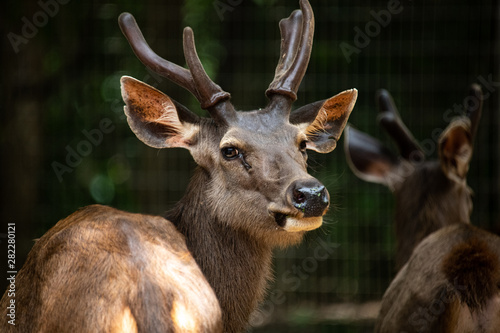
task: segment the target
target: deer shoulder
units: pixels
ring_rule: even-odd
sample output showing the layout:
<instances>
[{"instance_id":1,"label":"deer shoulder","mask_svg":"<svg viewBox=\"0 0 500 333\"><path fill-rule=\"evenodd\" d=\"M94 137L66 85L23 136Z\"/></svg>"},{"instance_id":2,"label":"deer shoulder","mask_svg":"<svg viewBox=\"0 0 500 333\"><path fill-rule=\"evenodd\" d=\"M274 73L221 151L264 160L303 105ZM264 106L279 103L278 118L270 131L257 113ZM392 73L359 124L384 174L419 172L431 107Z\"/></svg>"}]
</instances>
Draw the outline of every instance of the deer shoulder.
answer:
<instances>
[{"instance_id":1,"label":"deer shoulder","mask_svg":"<svg viewBox=\"0 0 500 333\"><path fill-rule=\"evenodd\" d=\"M25 264L18 274L17 284L20 290L16 295L16 327L39 332L165 332L169 331L182 332L187 331L216 332L222 330L221 311L215 294L187 248L183 237L170 222L161 217L123 212L106 206L95 205L83 208L60 221L36 242ZM2 329L16 328L2 320ZM2 299L2 310L6 307L7 296Z\"/></svg>"}]
</instances>

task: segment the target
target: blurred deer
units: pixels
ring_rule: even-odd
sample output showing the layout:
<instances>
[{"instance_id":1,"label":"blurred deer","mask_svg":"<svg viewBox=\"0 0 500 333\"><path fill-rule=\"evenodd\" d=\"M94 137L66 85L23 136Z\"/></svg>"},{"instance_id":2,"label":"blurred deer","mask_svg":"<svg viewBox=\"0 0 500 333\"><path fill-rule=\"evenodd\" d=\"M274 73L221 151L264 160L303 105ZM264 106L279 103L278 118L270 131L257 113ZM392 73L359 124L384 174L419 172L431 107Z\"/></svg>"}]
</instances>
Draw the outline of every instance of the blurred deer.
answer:
<instances>
[{"instance_id":1,"label":"blurred deer","mask_svg":"<svg viewBox=\"0 0 500 333\"><path fill-rule=\"evenodd\" d=\"M352 128L346 130L346 152L351 168L358 177L367 181L384 184L390 188L396 199L396 211L397 265L402 267L384 295L375 331L387 333L402 332L498 332L500 328L500 237L470 225L470 215L472 208L471 192L466 183L466 177L473 150L473 143L480 117L482 96L479 86L473 85L470 91L470 100L478 102L467 105L467 115L451 122L441 135L438 143L439 161L426 161L423 152L401 120L390 95L385 90L378 93L380 123L395 140L401 153L400 158L393 154L377 140Z\"/></svg>"},{"instance_id":2,"label":"blurred deer","mask_svg":"<svg viewBox=\"0 0 500 333\"><path fill-rule=\"evenodd\" d=\"M224 91L208 77L197 55L192 31L189 27L184 30L184 53L189 70L160 57L148 46L132 15L124 12L119 18L119 24L136 55L149 68L190 91L211 117L202 118L156 89L130 77L122 76L121 87L128 122L135 135L146 144L155 148L181 147L189 150L198 166L183 198L163 217L127 213L111 208L97 205L83 208L58 223L36 243L16 280L16 327L31 332L236 332L245 330L250 315L263 298L271 275L272 249L299 243L307 231L320 227L329 206L329 194L324 185L307 173L307 149L326 154L334 149L355 103L357 92L354 88L290 112L311 54L314 26L313 12L308 1L300 0L301 8L280 22L281 36L281 54L274 78L266 92L270 102L265 108L246 112L236 111L230 101L230 94ZM14 330L2 315L1 331ZM6 293L0 303L4 312L10 300Z\"/></svg>"}]
</instances>

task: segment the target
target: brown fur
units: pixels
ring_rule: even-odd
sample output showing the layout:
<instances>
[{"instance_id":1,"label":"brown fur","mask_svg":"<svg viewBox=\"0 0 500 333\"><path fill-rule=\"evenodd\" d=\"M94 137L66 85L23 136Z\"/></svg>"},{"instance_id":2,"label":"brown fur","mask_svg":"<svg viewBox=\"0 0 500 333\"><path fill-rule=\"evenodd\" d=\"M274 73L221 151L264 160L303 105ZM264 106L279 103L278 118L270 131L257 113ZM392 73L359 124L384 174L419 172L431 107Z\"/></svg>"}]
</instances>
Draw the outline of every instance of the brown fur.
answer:
<instances>
[{"instance_id":1,"label":"brown fur","mask_svg":"<svg viewBox=\"0 0 500 333\"><path fill-rule=\"evenodd\" d=\"M445 226L461 223L469 223L472 206L471 191L465 182L456 182L446 177L441 168L440 163L430 161L422 164L415 168L411 173L397 188L394 192L396 201L395 214L395 225L397 245L396 260L396 268L401 268L408 260L412 254L415 247L427 236Z\"/></svg>"},{"instance_id":2,"label":"brown fur","mask_svg":"<svg viewBox=\"0 0 500 333\"><path fill-rule=\"evenodd\" d=\"M479 311L484 307L488 300L498 289L499 276L498 276L500 268L499 257L490 249L489 245L482 240L474 237L455 246L443 260L443 272L450 283L461 286L464 290L459 294L461 302L465 303L473 312Z\"/></svg>"},{"instance_id":3,"label":"brown fur","mask_svg":"<svg viewBox=\"0 0 500 333\"><path fill-rule=\"evenodd\" d=\"M500 281L500 241L499 237L468 224L456 224L442 228L428 236L416 247L413 255L398 273L383 296L380 314L376 324L375 332L388 333L405 331L409 333L436 332L458 333L479 332L497 332L500 318L500 292L498 288Z\"/></svg>"},{"instance_id":4,"label":"brown fur","mask_svg":"<svg viewBox=\"0 0 500 333\"><path fill-rule=\"evenodd\" d=\"M13 332L17 329L34 332L110 332L114 331L163 332L175 332L170 313L174 302L181 302L197 320L197 329L203 333L222 331L222 321L217 299L196 263L190 255L177 230L163 218L122 212L108 207L94 205L83 208L58 223L36 243L16 279L16 296L11 298L5 293L0 303L3 313L0 327L2 332ZM5 310L10 299L16 300L16 326L7 324Z\"/></svg>"}]
</instances>

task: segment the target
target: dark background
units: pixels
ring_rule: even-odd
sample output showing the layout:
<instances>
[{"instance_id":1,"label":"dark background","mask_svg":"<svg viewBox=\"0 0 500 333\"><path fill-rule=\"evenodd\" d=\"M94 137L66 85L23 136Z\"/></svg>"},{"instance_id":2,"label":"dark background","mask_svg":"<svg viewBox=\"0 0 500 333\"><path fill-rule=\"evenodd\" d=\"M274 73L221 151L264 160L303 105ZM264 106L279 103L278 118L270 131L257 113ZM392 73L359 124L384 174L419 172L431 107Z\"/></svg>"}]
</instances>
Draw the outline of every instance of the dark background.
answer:
<instances>
[{"instance_id":1,"label":"dark background","mask_svg":"<svg viewBox=\"0 0 500 333\"><path fill-rule=\"evenodd\" d=\"M189 24L194 30L200 57L210 76L230 94L237 109L248 110L265 106L267 102L264 92L273 77L279 54L279 20L298 8L298 1L278 0L95 1L10 1L0 13L1 50L0 103L1 208L0 215L0 284L4 290L7 258L6 241L7 223L16 223L16 270L20 268L35 239L79 207L95 203L107 204L127 211L161 214L180 198L195 165L188 152L180 149L157 150L144 146L130 131L123 115L118 78L128 74L157 87L198 113L203 114L193 97L175 85L150 73L136 58L118 28L117 17L123 10L133 13L147 40L156 53L183 66L182 29ZM378 26L371 12L386 10L390 1L310 0L315 13L316 31L310 65L300 89L296 106L332 96L345 89L357 88L360 94L349 123L391 144L376 124L374 93L379 87L390 90L407 125L421 143L425 143L430 156L437 156L432 134L448 125L450 115L457 115L469 84L477 81L488 92L468 180L475 193L473 223L491 230L499 230L499 104L500 96L498 1L400 1L401 13L393 14L385 27ZM276 279L261 313L254 318L255 332L289 332L312 331L363 332L371 330L373 310L394 275L393 198L386 188L357 180L347 166L342 145L327 155L311 154L310 172L328 186L334 206L321 229L311 233L300 247L277 252L275 263ZM364 32L367 25L372 28L370 40L348 59L342 54L341 42L355 46L356 28ZM86 156L70 159L71 167L66 161L69 150L82 151ZM103 137L90 144L85 134L100 131ZM57 175L54 164L66 171Z\"/></svg>"}]
</instances>

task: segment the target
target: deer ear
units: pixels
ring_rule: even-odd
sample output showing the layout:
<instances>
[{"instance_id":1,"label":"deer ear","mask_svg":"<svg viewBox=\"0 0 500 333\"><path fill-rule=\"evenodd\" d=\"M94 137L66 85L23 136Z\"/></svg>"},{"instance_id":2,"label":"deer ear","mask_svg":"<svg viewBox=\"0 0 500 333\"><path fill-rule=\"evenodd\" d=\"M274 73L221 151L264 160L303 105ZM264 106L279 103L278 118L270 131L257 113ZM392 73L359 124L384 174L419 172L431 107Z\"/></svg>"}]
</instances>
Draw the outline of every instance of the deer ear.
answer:
<instances>
[{"instance_id":1,"label":"deer ear","mask_svg":"<svg viewBox=\"0 0 500 333\"><path fill-rule=\"evenodd\" d=\"M394 182L398 179L397 174L398 168L400 164L399 159L386 148L380 141L349 126L347 126L345 133L344 148L348 163L351 169L356 176L361 179L370 182L379 183L387 186L393 189Z\"/></svg>"},{"instance_id":2,"label":"deer ear","mask_svg":"<svg viewBox=\"0 0 500 333\"><path fill-rule=\"evenodd\" d=\"M470 120L466 118L460 118L451 123L441 136L439 143L439 154L441 167L447 177L451 179L462 180L466 177L473 151L472 138L470 126Z\"/></svg>"},{"instance_id":3,"label":"deer ear","mask_svg":"<svg viewBox=\"0 0 500 333\"><path fill-rule=\"evenodd\" d=\"M307 148L322 153L328 153L335 149L337 143L347 122L349 116L353 108L357 98L357 89L349 89L329 99L309 104L298 109L291 113L290 118L290 123L297 125L306 133L308 139Z\"/></svg>"},{"instance_id":4,"label":"deer ear","mask_svg":"<svg viewBox=\"0 0 500 333\"><path fill-rule=\"evenodd\" d=\"M129 126L140 140L151 147L158 148L180 147L189 148L192 146L195 135L199 130L199 120L198 116L172 100L166 95L154 88L146 84L131 77L123 76L121 79L121 87L122 97L126 105L124 109Z\"/></svg>"}]
</instances>

